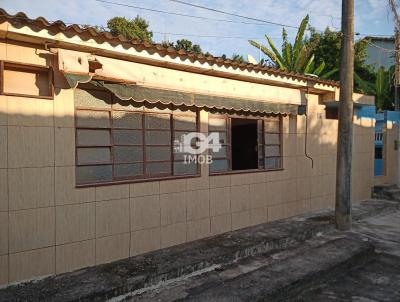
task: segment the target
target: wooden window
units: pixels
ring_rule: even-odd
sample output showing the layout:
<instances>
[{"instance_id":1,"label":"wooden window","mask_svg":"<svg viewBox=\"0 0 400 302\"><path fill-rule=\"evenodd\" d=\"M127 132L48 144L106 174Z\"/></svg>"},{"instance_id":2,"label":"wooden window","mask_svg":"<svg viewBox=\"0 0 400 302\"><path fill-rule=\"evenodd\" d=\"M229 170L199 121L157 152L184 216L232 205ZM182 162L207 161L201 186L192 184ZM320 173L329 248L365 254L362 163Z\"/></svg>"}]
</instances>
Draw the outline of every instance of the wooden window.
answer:
<instances>
[{"instance_id":1,"label":"wooden window","mask_svg":"<svg viewBox=\"0 0 400 302\"><path fill-rule=\"evenodd\" d=\"M0 61L1 77L1 83L0 88L3 95L21 96L52 99L54 94L52 69L48 67L10 62L6 61Z\"/></svg>"},{"instance_id":2,"label":"wooden window","mask_svg":"<svg viewBox=\"0 0 400 302\"><path fill-rule=\"evenodd\" d=\"M182 141L182 136L190 132L198 132L198 118L195 113L176 111L173 116L173 141ZM197 174L199 173L197 164L193 162L184 161L184 157L190 155L186 153L174 153L174 160L173 167L174 175L184 175Z\"/></svg>"},{"instance_id":3,"label":"wooden window","mask_svg":"<svg viewBox=\"0 0 400 302\"><path fill-rule=\"evenodd\" d=\"M264 165L265 169L278 169L282 167L282 157L281 134L281 117L270 117L263 120L264 124L264 149L265 161Z\"/></svg>"},{"instance_id":4,"label":"wooden window","mask_svg":"<svg viewBox=\"0 0 400 302\"><path fill-rule=\"evenodd\" d=\"M217 152L209 151L209 153L212 157L212 162L210 166L210 173L216 173L225 172L231 170L231 157L230 132L230 120L227 115L211 115L210 113L209 118L208 128L209 134L214 133L218 133L220 142L222 148Z\"/></svg>"},{"instance_id":5,"label":"wooden window","mask_svg":"<svg viewBox=\"0 0 400 302\"><path fill-rule=\"evenodd\" d=\"M208 151L212 158L212 162L210 166L210 174L216 174L236 171L261 170L274 170L282 168L282 124L281 117L277 116L259 117L239 116L224 114L213 114L209 113L209 133L217 132L220 136L222 147L219 152ZM249 152L245 152L246 147Z\"/></svg>"},{"instance_id":6,"label":"wooden window","mask_svg":"<svg viewBox=\"0 0 400 302\"><path fill-rule=\"evenodd\" d=\"M78 185L82 185L109 182L140 181L141 179L171 177L198 174L198 165L194 163L187 164L183 162L182 155L173 153L173 140L182 134L198 130L197 112L191 111L181 111L174 108L161 109L157 108L153 109L128 104L122 106L120 101L110 93L101 90L77 88L75 94L76 122L76 180Z\"/></svg>"}]
</instances>

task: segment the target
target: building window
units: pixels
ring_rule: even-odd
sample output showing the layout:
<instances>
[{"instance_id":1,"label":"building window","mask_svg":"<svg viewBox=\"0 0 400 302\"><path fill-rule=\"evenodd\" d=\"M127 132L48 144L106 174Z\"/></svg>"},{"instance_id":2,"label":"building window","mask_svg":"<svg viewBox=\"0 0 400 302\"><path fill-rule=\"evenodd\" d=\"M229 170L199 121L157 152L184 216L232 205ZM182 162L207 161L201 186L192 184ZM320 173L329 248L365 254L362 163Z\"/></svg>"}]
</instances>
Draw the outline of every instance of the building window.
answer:
<instances>
[{"instance_id":1,"label":"building window","mask_svg":"<svg viewBox=\"0 0 400 302\"><path fill-rule=\"evenodd\" d=\"M53 83L53 74L51 68L37 65L16 63L15 62L1 61L0 65L1 73L1 94L15 96L19 96L41 98L52 99L54 94Z\"/></svg>"},{"instance_id":2,"label":"building window","mask_svg":"<svg viewBox=\"0 0 400 302\"><path fill-rule=\"evenodd\" d=\"M258 136L257 127L257 120L253 119L248 119L232 118L231 121L232 154L232 170L258 169L258 144L257 140Z\"/></svg>"},{"instance_id":3,"label":"building window","mask_svg":"<svg viewBox=\"0 0 400 302\"><path fill-rule=\"evenodd\" d=\"M78 185L108 182L113 182L190 175L198 175L198 166L194 163L183 163L183 155L173 153L173 141L184 133L196 131L198 126L197 117L197 112L192 110L179 110L175 108L162 108L137 106L132 102L121 101L106 91L86 89L75 89L76 120L76 180Z\"/></svg>"},{"instance_id":4,"label":"building window","mask_svg":"<svg viewBox=\"0 0 400 302\"><path fill-rule=\"evenodd\" d=\"M251 117L234 116L219 114L209 114L209 133L218 133L222 147L220 151L216 152L209 151L212 156L212 163L210 167L210 173L215 174L233 171L258 170L274 170L282 168L281 124L281 116L255 117Z\"/></svg>"},{"instance_id":5,"label":"building window","mask_svg":"<svg viewBox=\"0 0 400 302\"><path fill-rule=\"evenodd\" d=\"M337 107L326 107L325 109L326 115L326 119L329 119L338 120L338 113L339 111Z\"/></svg>"}]
</instances>

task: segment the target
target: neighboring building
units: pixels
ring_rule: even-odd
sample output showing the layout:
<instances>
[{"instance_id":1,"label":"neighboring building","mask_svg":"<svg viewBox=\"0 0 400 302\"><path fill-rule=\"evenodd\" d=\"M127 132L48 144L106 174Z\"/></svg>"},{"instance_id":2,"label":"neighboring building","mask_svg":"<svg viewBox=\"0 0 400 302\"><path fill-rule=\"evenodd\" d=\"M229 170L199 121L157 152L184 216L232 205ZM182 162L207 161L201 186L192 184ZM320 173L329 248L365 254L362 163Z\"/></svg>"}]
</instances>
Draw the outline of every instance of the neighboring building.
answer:
<instances>
[{"instance_id":1,"label":"neighboring building","mask_svg":"<svg viewBox=\"0 0 400 302\"><path fill-rule=\"evenodd\" d=\"M0 271L0 284L6 284L40 276L61 273L116 260L250 226L334 206L336 171L338 83L255 65L199 55L147 43L136 43L75 25L66 26L61 22L50 23L42 18L31 20L21 13L13 17L0 10ZM353 202L369 198L373 184L374 118L354 116L352 191ZM183 164L184 154L192 145L181 140L182 135L194 131L201 132L200 140L210 134L220 136L213 144L222 145L220 149L203 151L202 155L213 155L212 165L203 160L198 163ZM354 94L356 112L366 105L373 106L375 98Z\"/></svg>"},{"instance_id":2,"label":"neighboring building","mask_svg":"<svg viewBox=\"0 0 400 302\"><path fill-rule=\"evenodd\" d=\"M367 39L372 43L367 45L367 53L366 64L373 66L375 70L382 66L387 70L388 69L395 64L395 59L394 52L386 51L387 50L395 50L395 41L394 37L386 38L388 37L380 37L368 36L363 39Z\"/></svg>"},{"instance_id":3,"label":"neighboring building","mask_svg":"<svg viewBox=\"0 0 400 302\"><path fill-rule=\"evenodd\" d=\"M377 176L383 176L384 174L384 161L383 154L384 154L383 150L384 144L383 145L384 139L383 140L384 135L384 131L386 122L385 117L385 113L381 112L376 114L375 131L375 149L374 170L374 175Z\"/></svg>"},{"instance_id":4,"label":"neighboring building","mask_svg":"<svg viewBox=\"0 0 400 302\"><path fill-rule=\"evenodd\" d=\"M397 183L397 177L398 147L396 142L398 142L398 134L400 119L400 112L394 111L385 111L376 113L375 134L375 169L375 184L392 183Z\"/></svg>"}]
</instances>

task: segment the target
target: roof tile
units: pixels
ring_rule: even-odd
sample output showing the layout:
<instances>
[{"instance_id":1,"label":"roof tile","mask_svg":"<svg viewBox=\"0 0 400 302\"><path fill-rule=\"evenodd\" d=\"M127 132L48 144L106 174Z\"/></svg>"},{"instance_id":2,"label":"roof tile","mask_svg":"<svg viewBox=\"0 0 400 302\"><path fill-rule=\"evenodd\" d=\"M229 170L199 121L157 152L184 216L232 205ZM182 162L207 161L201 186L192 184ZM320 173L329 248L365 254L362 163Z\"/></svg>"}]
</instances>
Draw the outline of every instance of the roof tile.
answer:
<instances>
[{"instance_id":1,"label":"roof tile","mask_svg":"<svg viewBox=\"0 0 400 302\"><path fill-rule=\"evenodd\" d=\"M92 27L83 28L77 24L73 24L68 26L63 22L59 20L52 22L47 21L44 17L39 17L35 19L30 19L24 12L19 12L14 15L8 14L4 9L0 8L0 24L8 21L14 26L19 27L24 25L45 28L53 32L61 32L79 36L88 34L94 39L99 38L106 39L107 41L135 48L137 50L145 49L148 53L158 53L162 56L168 54L171 58L179 57L183 60L188 58L192 61L206 62L211 65L238 68L242 70L253 71L290 77L303 80L311 80L318 83L334 86L340 85L337 81L325 80L298 73L285 71L277 68L257 65L250 63L242 63L229 59L225 59L221 57L216 57L209 55L190 53L182 49L178 51L171 47L167 47L159 43L142 42L137 40L130 40L120 35L114 36L109 32L100 32Z\"/></svg>"}]
</instances>

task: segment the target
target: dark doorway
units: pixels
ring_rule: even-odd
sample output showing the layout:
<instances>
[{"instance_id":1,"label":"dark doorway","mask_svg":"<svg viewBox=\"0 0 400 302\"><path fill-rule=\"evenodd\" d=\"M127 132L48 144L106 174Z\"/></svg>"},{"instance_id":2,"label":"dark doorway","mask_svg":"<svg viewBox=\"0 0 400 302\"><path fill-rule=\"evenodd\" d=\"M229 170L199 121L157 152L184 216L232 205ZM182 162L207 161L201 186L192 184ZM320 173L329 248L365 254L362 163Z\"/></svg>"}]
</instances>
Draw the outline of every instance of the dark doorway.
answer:
<instances>
[{"instance_id":1,"label":"dark doorway","mask_svg":"<svg viewBox=\"0 0 400 302\"><path fill-rule=\"evenodd\" d=\"M232 153L232 170L258 169L257 138L257 120L247 119L231 119L231 125L232 129L231 133Z\"/></svg>"}]
</instances>

